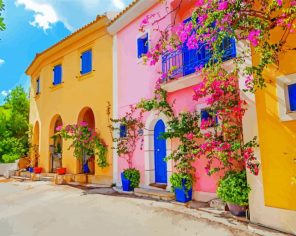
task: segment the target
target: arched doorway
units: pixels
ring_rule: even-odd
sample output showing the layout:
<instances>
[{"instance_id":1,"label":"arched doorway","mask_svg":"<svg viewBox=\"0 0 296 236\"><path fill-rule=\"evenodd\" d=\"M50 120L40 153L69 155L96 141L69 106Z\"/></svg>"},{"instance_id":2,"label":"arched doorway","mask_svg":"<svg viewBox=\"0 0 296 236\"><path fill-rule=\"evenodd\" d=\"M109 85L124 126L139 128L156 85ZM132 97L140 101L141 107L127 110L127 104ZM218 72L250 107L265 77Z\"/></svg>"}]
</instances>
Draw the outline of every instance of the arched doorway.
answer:
<instances>
[{"instance_id":1,"label":"arched doorway","mask_svg":"<svg viewBox=\"0 0 296 236\"><path fill-rule=\"evenodd\" d=\"M57 131L58 131L57 128L63 125L62 119L60 115L55 115L52 119L50 126L49 143L50 144L49 147L50 162L49 164L50 168L49 168L51 173L55 173L57 168L61 168L62 166L62 158L63 142L62 138L60 135L56 135Z\"/></svg>"},{"instance_id":2,"label":"arched doorway","mask_svg":"<svg viewBox=\"0 0 296 236\"><path fill-rule=\"evenodd\" d=\"M93 130L95 130L95 117L93 111L90 107L84 107L80 112L78 118L78 124L82 123L80 122L85 122L87 123L89 128ZM95 172L95 156L93 155L88 159L87 164L89 170L88 174L94 174ZM85 169L82 164L81 161L79 161L78 166L79 169L77 170L81 173L85 173Z\"/></svg>"},{"instance_id":3,"label":"arched doorway","mask_svg":"<svg viewBox=\"0 0 296 236\"><path fill-rule=\"evenodd\" d=\"M40 133L39 135L40 129L38 120L37 122L36 120L33 131L32 149L32 159L31 163L32 167L38 167L40 154L39 153L39 141Z\"/></svg>"},{"instance_id":4,"label":"arched doorway","mask_svg":"<svg viewBox=\"0 0 296 236\"><path fill-rule=\"evenodd\" d=\"M160 119L161 120L158 120L154 128L154 154L155 174L155 183L167 184L167 164L165 160L166 156L166 140L161 138L161 136L165 131L165 126L164 122Z\"/></svg>"},{"instance_id":5,"label":"arched doorway","mask_svg":"<svg viewBox=\"0 0 296 236\"><path fill-rule=\"evenodd\" d=\"M169 180L173 170L173 165L172 160L165 162L164 159L167 156L171 154L171 139L164 140L159 138L161 133L165 132L166 126L168 119L164 114L154 111L156 112L150 112L150 114L147 118L145 123L144 138L145 164L145 186L152 186L162 188L166 187L167 190L170 190L171 186Z\"/></svg>"}]
</instances>

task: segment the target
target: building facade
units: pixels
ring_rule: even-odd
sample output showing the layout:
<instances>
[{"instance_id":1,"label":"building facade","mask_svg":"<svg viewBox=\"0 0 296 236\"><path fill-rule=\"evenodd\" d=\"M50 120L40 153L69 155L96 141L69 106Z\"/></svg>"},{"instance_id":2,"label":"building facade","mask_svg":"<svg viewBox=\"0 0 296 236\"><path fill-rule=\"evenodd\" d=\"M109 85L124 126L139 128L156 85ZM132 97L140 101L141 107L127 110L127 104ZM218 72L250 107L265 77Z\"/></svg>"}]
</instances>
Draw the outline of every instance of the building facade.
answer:
<instances>
[{"instance_id":1,"label":"building facade","mask_svg":"<svg viewBox=\"0 0 296 236\"><path fill-rule=\"evenodd\" d=\"M114 83L115 87L114 96L114 117L122 117L129 108L129 105L134 105L143 99L150 99L154 97L154 93L156 82L160 77L159 72L166 73L174 68L174 80L162 80L161 87L168 92L168 100L173 106L175 114L186 111L196 111L200 113L206 112L206 103L203 101L197 102L193 101L193 88L203 79L195 74L195 68L203 64L208 58L206 52L200 54L193 50L190 51L185 45L177 51L164 53L161 60L154 66L144 65L142 55L148 52L149 48L153 48L160 36L153 28L146 28L144 32L139 31L140 24L146 15L158 15L162 20L158 23L160 28L164 28L172 23L176 18L176 23L184 22L190 18L194 5L193 1L185 2L175 15L168 15L166 14L176 7L179 1L168 1L167 5L162 4L157 1L135 1L121 14L116 17L108 28L109 32L114 35ZM143 149L140 149L140 143L134 155L133 163L135 168L139 169L141 174L141 185L146 188L159 184L166 185L167 190L171 190L169 179L174 170L172 161L164 162L164 157L168 156L173 149L177 147L178 142L170 140L163 141L158 139L157 135L165 131L167 125L168 119L164 114L155 112L147 112L144 117L145 128L144 131L144 142ZM207 162L205 158L201 158L194 163L196 170L195 176L196 180L193 189L193 198L196 200L207 201L216 198L216 191L219 175L215 174L210 177L206 174L205 167ZM117 176L116 182L120 185L120 173L128 166L124 159L118 158L118 166L114 171L114 176ZM224 61L228 61L235 57L236 51L235 40L232 43L232 50Z\"/></svg>"},{"instance_id":2,"label":"building facade","mask_svg":"<svg viewBox=\"0 0 296 236\"><path fill-rule=\"evenodd\" d=\"M70 142L58 137L54 139L51 137L55 134L57 126L72 124L78 124L83 121L87 122L90 128L95 129L103 140L109 145L108 158L109 167L102 169L96 163L96 157L91 157L88 162L90 173L88 177L89 182L97 183L112 183L112 140L107 126L108 120L106 113L107 102L112 102L112 38L106 29L109 19L105 16L98 16L96 20L85 26L51 47L43 52L37 55L32 63L29 67L26 72L31 78L30 105L30 123L33 128L33 143L36 147L36 151L39 157L35 164L43 168L44 173L55 173L57 168L62 167L66 168L68 174L78 174L83 173L82 163L75 159L73 152L73 148L69 150Z\"/></svg>"}]
</instances>

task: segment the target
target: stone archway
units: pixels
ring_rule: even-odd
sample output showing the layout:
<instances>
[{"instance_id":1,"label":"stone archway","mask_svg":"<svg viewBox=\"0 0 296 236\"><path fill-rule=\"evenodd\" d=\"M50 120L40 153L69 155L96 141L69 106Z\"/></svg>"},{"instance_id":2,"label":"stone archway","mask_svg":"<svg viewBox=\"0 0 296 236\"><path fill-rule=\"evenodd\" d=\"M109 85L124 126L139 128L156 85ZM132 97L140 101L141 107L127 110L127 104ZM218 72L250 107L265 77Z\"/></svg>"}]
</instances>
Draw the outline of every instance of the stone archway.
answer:
<instances>
[{"instance_id":1,"label":"stone archway","mask_svg":"<svg viewBox=\"0 0 296 236\"><path fill-rule=\"evenodd\" d=\"M38 167L39 163L40 152L39 151L40 133L40 128L39 121L36 121L33 130L32 148L32 154L31 158L32 162L31 163L32 167Z\"/></svg>"},{"instance_id":2,"label":"stone archway","mask_svg":"<svg viewBox=\"0 0 296 236\"><path fill-rule=\"evenodd\" d=\"M63 125L63 122L61 116L57 114L52 119L50 124L49 141L49 169L51 173L55 173L57 168L61 168L62 166L62 156L63 144L63 140L61 136L54 136L57 132L58 127Z\"/></svg>"},{"instance_id":3,"label":"stone archway","mask_svg":"<svg viewBox=\"0 0 296 236\"><path fill-rule=\"evenodd\" d=\"M95 130L95 117L93 111L90 107L86 107L82 109L79 114L78 117L77 123L79 124L82 122L86 122L88 125L88 127L94 130ZM89 174L95 174L95 156L91 156L88 161L88 166L90 171ZM78 161L78 173L83 173L83 169L80 161Z\"/></svg>"},{"instance_id":4,"label":"stone archway","mask_svg":"<svg viewBox=\"0 0 296 236\"><path fill-rule=\"evenodd\" d=\"M152 112L146 121L144 135L144 141L145 163L145 185L148 186L155 183L155 156L154 133L154 129L156 125L159 120L162 120L165 125L165 127L167 126L168 118L162 113L159 114L158 112ZM172 166L172 162L171 160L167 162L167 190L170 190L171 186L169 180L172 173L173 168ZM171 140L166 140L166 156L168 156L171 152Z\"/></svg>"}]
</instances>

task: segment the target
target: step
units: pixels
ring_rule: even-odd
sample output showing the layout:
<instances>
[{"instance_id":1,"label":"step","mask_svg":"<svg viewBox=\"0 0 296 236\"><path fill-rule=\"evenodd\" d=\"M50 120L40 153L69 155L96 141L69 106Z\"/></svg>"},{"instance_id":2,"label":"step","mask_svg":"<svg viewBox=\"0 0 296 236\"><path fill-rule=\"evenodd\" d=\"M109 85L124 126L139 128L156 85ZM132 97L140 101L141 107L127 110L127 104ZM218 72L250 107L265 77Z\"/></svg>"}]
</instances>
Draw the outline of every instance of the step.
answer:
<instances>
[{"instance_id":1,"label":"step","mask_svg":"<svg viewBox=\"0 0 296 236\"><path fill-rule=\"evenodd\" d=\"M143 188L135 188L134 192L136 196L145 197L149 197L154 199L161 200L170 201L175 199L175 195L174 193L162 190L147 189Z\"/></svg>"},{"instance_id":2,"label":"step","mask_svg":"<svg viewBox=\"0 0 296 236\"><path fill-rule=\"evenodd\" d=\"M40 176L40 181L48 181L53 182L54 178L55 177L47 176Z\"/></svg>"},{"instance_id":3,"label":"step","mask_svg":"<svg viewBox=\"0 0 296 236\"><path fill-rule=\"evenodd\" d=\"M31 177L31 173L27 171L23 172L20 172L20 177L32 178Z\"/></svg>"},{"instance_id":4,"label":"step","mask_svg":"<svg viewBox=\"0 0 296 236\"><path fill-rule=\"evenodd\" d=\"M12 176L9 178L20 180L31 180L31 178L18 176Z\"/></svg>"}]
</instances>

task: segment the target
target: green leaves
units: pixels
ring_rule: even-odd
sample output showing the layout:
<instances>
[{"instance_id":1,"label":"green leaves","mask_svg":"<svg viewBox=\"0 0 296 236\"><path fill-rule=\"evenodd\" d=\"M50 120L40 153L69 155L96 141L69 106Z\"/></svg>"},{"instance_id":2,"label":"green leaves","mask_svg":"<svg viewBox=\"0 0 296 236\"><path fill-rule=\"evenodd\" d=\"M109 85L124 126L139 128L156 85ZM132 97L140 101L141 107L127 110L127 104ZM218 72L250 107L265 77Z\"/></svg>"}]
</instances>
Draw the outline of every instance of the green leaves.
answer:
<instances>
[{"instance_id":1,"label":"green leaves","mask_svg":"<svg viewBox=\"0 0 296 236\"><path fill-rule=\"evenodd\" d=\"M2 0L0 0L0 31L2 31L6 29L6 27L4 23L4 19L5 18L1 17L1 11L5 10L4 9L4 5Z\"/></svg>"},{"instance_id":2,"label":"green leaves","mask_svg":"<svg viewBox=\"0 0 296 236\"><path fill-rule=\"evenodd\" d=\"M247 206L248 204L248 196L251 189L250 188L247 182L247 180L246 171L244 170L245 171L237 172L231 171L227 172L223 179L220 180L217 192L218 197L222 199L225 202L236 204L242 206Z\"/></svg>"},{"instance_id":3,"label":"green leaves","mask_svg":"<svg viewBox=\"0 0 296 236\"><path fill-rule=\"evenodd\" d=\"M6 97L4 105L0 109L0 162L12 162L22 156L27 154L29 150L29 146L28 133L29 127L28 123L29 115L29 102L27 94L22 87L18 86Z\"/></svg>"},{"instance_id":4,"label":"green leaves","mask_svg":"<svg viewBox=\"0 0 296 236\"><path fill-rule=\"evenodd\" d=\"M133 188L137 188L139 186L140 180L140 174L139 170L138 170L134 168L128 168L130 169L125 169L123 173L124 173L124 177L129 180L130 180L131 184L132 189Z\"/></svg>"}]
</instances>

